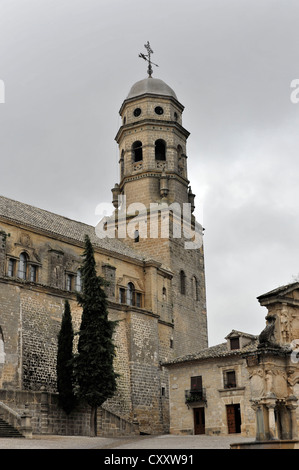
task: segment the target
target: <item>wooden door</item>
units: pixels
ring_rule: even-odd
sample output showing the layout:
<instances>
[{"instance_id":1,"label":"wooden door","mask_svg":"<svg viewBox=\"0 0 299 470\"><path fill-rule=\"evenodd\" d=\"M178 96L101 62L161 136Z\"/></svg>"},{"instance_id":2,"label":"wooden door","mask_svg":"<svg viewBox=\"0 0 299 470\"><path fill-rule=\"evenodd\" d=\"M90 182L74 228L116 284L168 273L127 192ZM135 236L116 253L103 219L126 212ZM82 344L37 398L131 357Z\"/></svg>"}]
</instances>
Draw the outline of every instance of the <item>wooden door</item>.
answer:
<instances>
[{"instance_id":1,"label":"wooden door","mask_svg":"<svg viewBox=\"0 0 299 470\"><path fill-rule=\"evenodd\" d=\"M227 417L228 434L235 433L240 433L241 431L241 423L240 406L239 404L235 405L231 405L226 405Z\"/></svg>"},{"instance_id":2,"label":"wooden door","mask_svg":"<svg viewBox=\"0 0 299 470\"><path fill-rule=\"evenodd\" d=\"M200 407L202 408L194 408L194 434L205 434L205 416L204 407Z\"/></svg>"},{"instance_id":3,"label":"wooden door","mask_svg":"<svg viewBox=\"0 0 299 470\"><path fill-rule=\"evenodd\" d=\"M236 432L235 419L235 414L234 405L227 405L226 407L227 415L227 419L228 433L234 433Z\"/></svg>"}]
</instances>

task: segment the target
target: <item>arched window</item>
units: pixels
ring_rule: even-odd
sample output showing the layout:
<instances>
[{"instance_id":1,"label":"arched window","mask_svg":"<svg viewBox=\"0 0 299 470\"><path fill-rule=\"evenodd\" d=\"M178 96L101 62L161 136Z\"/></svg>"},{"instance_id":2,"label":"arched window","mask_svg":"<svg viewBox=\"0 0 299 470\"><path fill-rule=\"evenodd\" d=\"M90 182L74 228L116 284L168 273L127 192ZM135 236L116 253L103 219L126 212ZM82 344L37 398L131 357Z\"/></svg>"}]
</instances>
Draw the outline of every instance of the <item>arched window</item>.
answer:
<instances>
[{"instance_id":1,"label":"arched window","mask_svg":"<svg viewBox=\"0 0 299 470\"><path fill-rule=\"evenodd\" d=\"M192 282L192 291L193 299L197 301L199 300L199 284L197 278L194 276L193 275Z\"/></svg>"},{"instance_id":2,"label":"arched window","mask_svg":"<svg viewBox=\"0 0 299 470\"><path fill-rule=\"evenodd\" d=\"M143 160L142 142L141 141L137 141L133 143L132 148L132 156L133 162L138 162Z\"/></svg>"},{"instance_id":3,"label":"arched window","mask_svg":"<svg viewBox=\"0 0 299 470\"><path fill-rule=\"evenodd\" d=\"M18 277L25 280L27 277L27 271L28 257L26 253L21 253L20 256L19 260Z\"/></svg>"},{"instance_id":4,"label":"arched window","mask_svg":"<svg viewBox=\"0 0 299 470\"><path fill-rule=\"evenodd\" d=\"M180 273L180 293L184 295L186 294L186 276L183 270L181 270Z\"/></svg>"},{"instance_id":5,"label":"arched window","mask_svg":"<svg viewBox=\"0 0 299 470\"><path fill-rule=\"evenodd\" d=\"M131 282L129 282L127 286L127 305L134 305L135 288L133 283Z\"/></svg>"},{"instance_id":6,"label":"arched window","mask_svg":"<svg viewBox=\"0 0 299 470\"><path fill-rule=\"evenodd\" d=\"M155 143L155 159L161 161L165 161L166 159L166 144L164 140L160 139L157 139Z\"/></svg>"},{"instance_id":7,"label":"arched window","mask_svg":"<svg viewBox=\"0 0 299 470\"><path fill-rule=\"evenodd\" d=\"M5 355L4 344L4 340L2 330L0 326L0 364L3 364L5 361Z\"/></svg>"}]
</instances>

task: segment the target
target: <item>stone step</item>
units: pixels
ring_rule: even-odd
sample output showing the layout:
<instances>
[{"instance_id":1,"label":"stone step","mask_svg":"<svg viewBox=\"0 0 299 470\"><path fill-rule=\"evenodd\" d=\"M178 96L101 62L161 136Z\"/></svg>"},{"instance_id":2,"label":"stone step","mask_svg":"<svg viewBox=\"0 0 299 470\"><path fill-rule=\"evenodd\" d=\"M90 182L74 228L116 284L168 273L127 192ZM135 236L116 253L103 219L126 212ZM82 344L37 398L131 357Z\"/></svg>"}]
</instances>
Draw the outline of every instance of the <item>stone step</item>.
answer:
<instances>
[{"instance_id":1,"label":"stone step","mask_svg":"<svg viewBox=\"0 0 299 470\"><path fill-rule=\"evenodd\" d=\"M16 429L4 420L1 417L0 420L0 438L24 438L24 436Z\"/></svg>"}]
</instances>

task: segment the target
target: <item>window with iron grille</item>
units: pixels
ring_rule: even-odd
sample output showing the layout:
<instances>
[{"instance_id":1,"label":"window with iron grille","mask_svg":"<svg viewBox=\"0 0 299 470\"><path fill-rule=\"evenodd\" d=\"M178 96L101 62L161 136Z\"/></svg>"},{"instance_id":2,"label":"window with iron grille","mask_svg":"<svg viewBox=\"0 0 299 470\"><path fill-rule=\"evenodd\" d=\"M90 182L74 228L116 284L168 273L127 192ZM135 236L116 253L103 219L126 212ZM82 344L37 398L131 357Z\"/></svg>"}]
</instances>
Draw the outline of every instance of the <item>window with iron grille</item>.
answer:
<instances>
[{"instance_id":1,"label":"window with iron grille","mask_svg":"<svg viewBox=\"0 0 299 470\"><path fill-rule=\"evenodd\" d=\"M229 370L231 371L225 371L224 374L224 388L235 388L236 386L236 374L234 370Z\"/></svg>"}]
</instances>

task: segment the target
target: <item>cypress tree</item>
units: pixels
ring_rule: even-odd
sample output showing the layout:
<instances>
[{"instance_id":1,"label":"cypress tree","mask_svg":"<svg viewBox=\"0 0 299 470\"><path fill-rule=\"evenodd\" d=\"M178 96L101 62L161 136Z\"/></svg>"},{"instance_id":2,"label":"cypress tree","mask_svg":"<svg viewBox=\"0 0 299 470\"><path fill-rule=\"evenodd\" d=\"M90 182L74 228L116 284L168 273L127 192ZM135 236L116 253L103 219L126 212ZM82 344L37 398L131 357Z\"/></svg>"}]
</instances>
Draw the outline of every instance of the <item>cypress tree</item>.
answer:
<instances>
[{"instance_id":1,"label":"cypress tree","mask_svg":"<svg viewBox=\"0 0 299 470\"><path fill-rule=\"evenodd\" d=\"M97 409L104 401L113 396L116 389L116 379L117 375L114 371L113 366L113 361L115 354L115 349L112 337L115 326L115 322L108 320L107 299L104 289L105 282L103 278L97 275L93 248L88 235L85 238L85 249L83 255L84 260L81 268L82 280L82 292L77 294L78 303L82 308L82 316L78 344L78 353L75 358L75 373L77 390L76 393L78 397L88 403L91 408L91 416L90 420L91 430L91 436L95 436L97 427Z\"/></svg>"},{"instance_id":2,"label":"cypress tree","mask_svg":"<svg viewBox=\"0 0 299 470\"><path fill-rule=\"evenodd\" d=\"M56 368L57 372L57 388L59 395L59 404L68 415L71 412L75 405L75 396L73 390L73 363L72 365L73 357L73 331L71 313L69 302L65 301L64 311L61 324L61 328L58 337L58 341L57 364Z\"/></svg>"}]
</instances>

